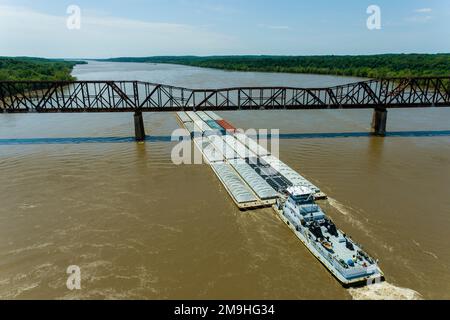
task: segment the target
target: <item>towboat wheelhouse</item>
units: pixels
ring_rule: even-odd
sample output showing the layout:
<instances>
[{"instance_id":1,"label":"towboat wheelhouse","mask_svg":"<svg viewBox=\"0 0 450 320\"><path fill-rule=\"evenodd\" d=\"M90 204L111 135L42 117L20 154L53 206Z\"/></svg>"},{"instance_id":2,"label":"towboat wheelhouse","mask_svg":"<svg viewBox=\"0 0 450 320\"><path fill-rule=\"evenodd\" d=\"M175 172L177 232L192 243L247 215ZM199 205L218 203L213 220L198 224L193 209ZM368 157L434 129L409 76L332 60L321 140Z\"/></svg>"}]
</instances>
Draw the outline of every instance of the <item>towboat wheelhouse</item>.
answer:
<instances>
[{"instance_id":1,"label":"towboat wheelhouse","mask_svg":"<svg viewBox=\"0 0 450 320\"><path fill-rule=\"evenodd\" d=\"M314 192L308 188L303 186L295 186L287 189L284 204L282 201L278 202L277 209L284 221L288 224L307 247L332 273L337 279L345 285L363 284L367 282L372 282L378 279L383 280L383 275L375 260L370 257L360 246L349 237L337 228L335 224L326 215L319 206L315 203Z\"/></svg>"}]
</instances>

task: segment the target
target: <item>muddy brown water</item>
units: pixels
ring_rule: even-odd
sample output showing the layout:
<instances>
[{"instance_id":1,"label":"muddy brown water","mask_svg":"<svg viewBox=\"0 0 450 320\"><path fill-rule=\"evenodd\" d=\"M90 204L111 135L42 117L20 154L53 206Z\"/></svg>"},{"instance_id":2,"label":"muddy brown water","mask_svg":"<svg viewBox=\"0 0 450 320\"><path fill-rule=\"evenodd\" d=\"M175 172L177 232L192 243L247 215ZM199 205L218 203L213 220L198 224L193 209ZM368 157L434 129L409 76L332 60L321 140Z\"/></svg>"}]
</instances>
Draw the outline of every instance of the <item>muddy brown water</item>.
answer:
<instances>
[{"instance_id":1,"label":"muddy brown water","mask_svg":"<svg viewBox=\"0 0 450 320\"><path fill-rule=\"evenodd\" d=\"M346 290L320 265L270 209L240 213L208 165L173 166L170 155L174 142L151 140L141 146L130 141L116 142L113 137L133 137L132 114L1 114L0 122L0 299L87 298L156 299L170 298L297 299L407 298L450 299L450 136L441 133L450 129L450 109L437 109L391 110L388 117L388 130L407 132L402 136L379 138L360 136L341 137L338 133L347 132L361 133L369 130L371 110L331 111L279 111L221 112L222 116L239 128L276 128L283 134L317 133L316 137L281 139L280 158L324 190L331 198L321 205L338 225L378 258L389 283L373 289ZM74 74L80 79L138 79L192 87L223 87L231 85L292 85L318 87L350 82L356 79L325 76L227 72L178 66L105 63L91 63L76 68ZM147 134L151 136L168 136L179 126L172 113L148 113L144 117ZM79 265L82 275L81 290L69 291L66 286L68 265ZM106 138L101 142L92 141L93 137ZM333 135L321 137L321 133L337 133Z\"/></svg>"}]
</instances>

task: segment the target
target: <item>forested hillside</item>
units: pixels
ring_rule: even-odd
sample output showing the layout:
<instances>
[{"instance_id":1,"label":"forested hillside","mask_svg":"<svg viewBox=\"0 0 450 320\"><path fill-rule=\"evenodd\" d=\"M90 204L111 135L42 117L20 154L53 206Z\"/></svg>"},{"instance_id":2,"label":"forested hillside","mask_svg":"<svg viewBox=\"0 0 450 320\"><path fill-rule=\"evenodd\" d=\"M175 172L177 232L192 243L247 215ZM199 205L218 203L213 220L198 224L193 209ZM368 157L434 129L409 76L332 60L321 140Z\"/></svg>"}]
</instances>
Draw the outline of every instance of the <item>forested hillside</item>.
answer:
<instances>
[{"instance_id":1,"label":"forested hillside","mask_svg":"<svg viewBox=\"0 0 450 320\"><path fill-rule=\"evenodd\" d=\"M37 58L19 57L0 57L0 80L47 80L51 81L56 80L66 81L75 80L71 74L73 67L77 64L81 64L86 63L81 61L74 61L54 60Z\"/></svg>"},{"instance_id":2,"label":"forested hillside","mask_svg":"<svg viewBox=\"0 0 450 320\"><path fill-rule=\"evenodd\" d=\"M374 78L391 77L426 76L450 76L450 54L386 54L384 55L352 56L220 56L202 57L190 56L172 57L168 56L136 58L122 58L108 59L108 61L129 62L170 63L227 70L271 72L304 73L339 75Z\"/></svg>"}]
</instances>

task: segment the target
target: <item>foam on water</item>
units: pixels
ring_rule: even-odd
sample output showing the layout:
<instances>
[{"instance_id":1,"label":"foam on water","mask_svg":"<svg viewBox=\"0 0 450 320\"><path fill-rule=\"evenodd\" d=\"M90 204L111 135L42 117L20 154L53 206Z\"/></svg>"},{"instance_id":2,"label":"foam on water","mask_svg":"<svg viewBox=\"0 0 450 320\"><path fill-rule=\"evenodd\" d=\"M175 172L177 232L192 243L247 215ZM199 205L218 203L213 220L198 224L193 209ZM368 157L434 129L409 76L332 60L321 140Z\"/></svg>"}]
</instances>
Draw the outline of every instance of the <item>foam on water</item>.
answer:
<instances>
[{"instance_id":1,"label":"foam on water","mask_svg":"<svg viewBox=\"0 0 450 320\"><path fill-rule=\"evenodd\" d=\"M348 290L354 300L423 300L422 296L417 292L411 289L407 288L398 287L387 282L382 282L360 288L353 288ZM368 236L374 238L374 236L359 220L352 216L352 210L336 200L329 197L328 201L330 205L342 214L354 225L365 231ZM392 252L394 248L386 244L382 244L384 248ZM380 242L379 238L377 241Z\"/></svg>"},{"instance_id":2,"label":"foam on water","mask_svg":"<svg viewBox=\"0 0 450 320\"><path fill-rule=\"evenodd\" d=\"M340 203L336 200L330 197L328 197L328 200L329 204L342 214L345 216L347 216L349 215L349 211L346 209L344 205Z\"/></svg>"},{"instance_id":3,"label":"foam on water","mask_svg":"<svg viewBox=\"0 0 450 320\"><path fill-rule=\"evenodd\" d=\"M351 295L354 300L423 300L421 294L411 289L407 288L398 287L394 285L387 282L382 282L384 283L379 283L360 288L354 288L348 289L349 294Z\"/></svg>"},{"instance_id":4,"label":"foam on water","mask_svg":"<svg viewBox=\"0 0 450 320\"><path fill-rule=\"evenodd\" d=\"M356 217L354 213L351 211L356 212L356 210L347 206L346 206L338 201L330 197L328 197L328 203L335 209L344 216L346 220L354 226L365 232L367 236L372 237L373 237L369 229L365 226L363 222L360 221L360 218Z\"/></svg>"},{"instance_id":5,"label":"foam on water","mask_svg":"<svg viewBox=\"0 0 450 320\"><path fill-rule=\"evenodd\" d=\"M376 234L369 229L367 224L368 220L360 217L356 217L354 213L356 213L357 209L352 208L345 205L330 197L328 197L328 203L335 209L344 216L345 219L354 226L364 232L366 236L374 240L379 243L382 247L390 252L394 252L394 247L376 236ZM364 223L360 220L365 220L366 223Z\"/></svg>"}]
</instances>

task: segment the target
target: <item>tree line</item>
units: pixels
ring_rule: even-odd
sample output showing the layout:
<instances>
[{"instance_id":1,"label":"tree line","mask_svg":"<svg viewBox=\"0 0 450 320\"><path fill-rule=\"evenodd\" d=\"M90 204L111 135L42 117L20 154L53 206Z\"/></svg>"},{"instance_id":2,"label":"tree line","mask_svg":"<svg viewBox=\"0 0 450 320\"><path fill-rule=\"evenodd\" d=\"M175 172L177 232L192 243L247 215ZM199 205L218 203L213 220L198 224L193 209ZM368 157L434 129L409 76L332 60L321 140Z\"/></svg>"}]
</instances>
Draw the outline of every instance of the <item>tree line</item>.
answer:
<instances>
[{"instance_id":1,"label":"tree line","mask_svg":"<svg viewBox=\"0 0 450 320\"><path fill-rule=\"evenodd\" d=\"M450 54L384 54L382 55L338 56L329 55L325 56L212 56L208 57L188 56L166 56L135 58L120 58L108 59L108 61L127 62L166 63L227 70L242 71L269 72L300 73L321 74L370 78L436 76L450 76Z\"/></svg>"},{"instance_id":2,"label":"tree line","mask_svg":"<svg viewBox=\"0 0 450 320\"><path fill-rule=\"evenodd\" d=\"M86 63L82 61L71 61L23 57L0 57L0 81L18 81L22 80L39 81L70 81L77 80L71 75L74 65Z\"/></svg>"}]
</instances>

